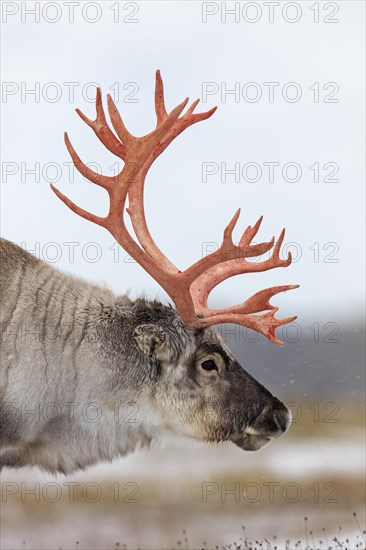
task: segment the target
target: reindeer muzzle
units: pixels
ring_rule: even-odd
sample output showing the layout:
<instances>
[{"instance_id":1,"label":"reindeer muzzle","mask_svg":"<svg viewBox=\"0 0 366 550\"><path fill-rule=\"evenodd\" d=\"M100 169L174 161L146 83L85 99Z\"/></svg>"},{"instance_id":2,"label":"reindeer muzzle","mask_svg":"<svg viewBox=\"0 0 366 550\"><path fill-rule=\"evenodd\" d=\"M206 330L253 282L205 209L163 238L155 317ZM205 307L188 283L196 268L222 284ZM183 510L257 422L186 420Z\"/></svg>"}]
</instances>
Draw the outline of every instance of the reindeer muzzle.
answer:
<instances>
[{"instance_id":1,"label":"reindeer muzzle","mask_svg":"<svg viewBox=\"0 0 366 550\"><path fill-rule=\"evenodd\" d=\"M271 440L279 438L288 428L291 422L291 413L283 403L276 399L272 406L266 406L257 418L240 434L235 435L231 440L238 446L243 449L249 451L256 451L271 442Z\"/></svg>"}]
</instances>

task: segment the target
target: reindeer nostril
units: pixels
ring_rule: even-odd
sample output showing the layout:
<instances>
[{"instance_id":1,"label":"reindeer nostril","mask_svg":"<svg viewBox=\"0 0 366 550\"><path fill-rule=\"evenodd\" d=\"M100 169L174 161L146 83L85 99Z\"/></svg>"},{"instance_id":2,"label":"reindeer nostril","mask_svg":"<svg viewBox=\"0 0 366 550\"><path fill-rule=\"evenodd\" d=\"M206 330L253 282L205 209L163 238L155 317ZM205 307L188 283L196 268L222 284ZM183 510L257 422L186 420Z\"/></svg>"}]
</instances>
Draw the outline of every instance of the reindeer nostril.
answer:
<instances>
[{"instance_id":1,"label":"reindeer nostril","mask_svg":"<svg viewBox=\"0 0 366 550\"><path fill-rule=\"evenodd\" d=\"M284 411L275 411L273 415L274 420L277 426L282 432L286 431L290 422L290 419L288 413Z\"/></svg>"}]
</instances>

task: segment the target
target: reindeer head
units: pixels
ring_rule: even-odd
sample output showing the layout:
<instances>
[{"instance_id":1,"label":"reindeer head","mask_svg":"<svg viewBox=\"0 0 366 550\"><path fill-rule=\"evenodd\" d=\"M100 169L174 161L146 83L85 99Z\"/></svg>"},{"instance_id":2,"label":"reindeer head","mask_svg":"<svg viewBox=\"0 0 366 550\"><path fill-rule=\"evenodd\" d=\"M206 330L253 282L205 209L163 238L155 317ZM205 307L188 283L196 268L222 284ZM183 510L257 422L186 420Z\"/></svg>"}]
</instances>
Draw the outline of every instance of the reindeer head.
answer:
<instances>
[{"instance_id":1,"label":"reindeer head","mask_svg":"<svg viewBox=\"0 0 366 550\"><path fill-rule=\"evenodd\" d=\"M174 309L155 302L150 302L139 299L133 305L128 320L121 324L119 341L122 348L115 355L117 362L129 347L128 354L135 368L126 377L135 388L139 386L139 409L144 412L144 426L154 439L160 441L171 435L195 440L217 443L230 440L245 450L256 450L281 435L289 427L290 413L284 405L242 368L230 351L217 331L213 327L187 329Z\"/></svg>"},{"instance_id":2,"label":"reindeer head","mask_svg":"<svg viewBox=\"0 0 366 550\"><path fill-rule=\"evenodd\" d=\"M232 234L240 213L239 209L224 231L222 244L218 250L199 260L182 272L156 246L148 230L144 213L143 197L145 177L152 163L183 130L195 123L210 117L217 108L196 115L197 99L181 117L188 98L167 114L161 77L157 70L155 93L156 128L146 136L136 137L127 130L112 99L108 95L108 110L115 133L109 127L103 107L99 88L96 99L96 120L91 120L78 110L80 116L109 150L126 162L118 176L110 177L95 173L82 162L65 134L66 145L77 169L88 179L108 192L110 200L110 208L107 217L99 217L82 209L51 185L54 192L70 209L82 217L107 229L125 250L158 282L174 301L176 310L151 302L137 301L133 307L132 321L126 321L120 334L121 354L128 348L131 359L141 366L140 379L147 377L151 383L142 390L155 419L150 425L166 422L167 428L179 433L205 441L233 441L244 449L255 450L284 432L289 424L290 414L285 406L243 370L212 326L221 323L236 323L256 330L276 344L283 344L275 335L276 328L297 318L276 319L274 315L277 310L270 302L270 298L280 292L296 288L297 285L278 286L259 291L241 304L217 310L208 309L208 296L215 286L233 275L265 271L277 267L287 267L291 262L291 254L285 259L280 259L280 250L284 237L284 229L276 243L274 237L269 241L256 244L252 242L259 229L262 218L252 227L247 227L237 245L233 243ZM138 243L132 237L124 222L125 209L129 215ZM247 260L273 250L269 259L257 262ZM144 315L137 313L144 302Z\"/></svg>"}]
</instances>

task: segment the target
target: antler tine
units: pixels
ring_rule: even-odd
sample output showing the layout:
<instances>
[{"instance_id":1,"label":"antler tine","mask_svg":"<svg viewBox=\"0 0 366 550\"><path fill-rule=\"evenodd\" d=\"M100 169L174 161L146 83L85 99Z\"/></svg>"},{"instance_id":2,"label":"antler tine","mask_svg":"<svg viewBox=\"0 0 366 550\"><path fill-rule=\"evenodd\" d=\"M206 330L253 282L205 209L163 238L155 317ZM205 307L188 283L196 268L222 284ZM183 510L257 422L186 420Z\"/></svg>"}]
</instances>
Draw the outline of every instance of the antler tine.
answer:
<instances>
[{"instance_id":1,"label":"antler tine","mask_svg":"<svg viewBox=\"0 0 366 550\"><path fill-rule=\"evenodd\" d=\"M166 143L166 147L177 135L175 125L178 121L184 119L179 119L182 112L186 106L190 98L185 98L182 102L175 107L160 124L156 127L154 131L145 138L147 138L152 141L152 140L156 141L164 136ZM154 153L154 161L161 152L159 148Z\"/></svg>"},{"instance_id":2,"label":"antler tine","mask_svg":"<svg viewBox=\"0 0 366 550\"><path fill-rule=\"evenodd\" d=\"M280 285L282 286L271 287L260 291L255 294L242 303L234 306L225 308L218 310L211 310L201 311L200 314L203 315L208 312L211 317L213 315L226 313L228 314L233 313L246 315L247 314L257 313L262 311L279 309L270 303L270 299L277 294L298 288L300 285Z\"/></svg>"},{"instance_id":3,"label":"antler tine","mask_svg":"<svg viewBox=\"0 0 366 550\"><path fill-rule=\"evenodd\" d=\"M279 308L275 308L265 314L259 315L224 314L204 319L202 322L202 326L211 326L220 323L232 323L241 325L251 329L262 334L266 337L273 343L280 345L284 344L275 334L275 330L281 326L293 322L298 317L294 316L282 319L276 319L274 316L278 309Z\"/></svg>"},{"instance_id":4,"label":"antler tine","mask_svg":"<svg viewBox=\"0 0 366 550\"><path fill-rule=\"evenodd\" d=\"M98 86L96 89L96 97L95 101L96 107L96 118L94 121L90 119L78 108L75 109L76 112L85 123L94 130L103 125L107 125L107 122L102 104L101 94L101 90Z\"/></svg>"},{"instance_id":5,"label":"antler tine","mask_svg":"<svg viewBox=\"0 0 366 550\"><path fill-rule=\"evenodd\" d=\"M161 76L160 70L157 70L156 73L155 97L155 108L157 120L157 127L168 115L165 107L164 96L164 91L163 82Z\"/></svg>"},{"instance_id":6,"label":"antler tine","mask_svg":"<svg viewBox=\"0 0 366 550\"><path fill-rule=\"evenodd\" d=\"M96 94L96 118L94 121L85 116L80 109L76 108L76 112L79 116L94 132L98 138L109 151L124 160L126 156L126 148L116 137L111 130L108 125L103 107L101 95L101 90L98 86Z\"/></svg>"},{"instance_id":7,"label":"antler tine","mask_svg":"<svg viewBox=\"0 0 366 550\"><path fill-rule=\"evenodd\" d=\"M263 214L257 221L254 226L248 226L244 232L240 240L239 244L239 248L246 251L245 256L246 258L252 257L259 256L270 250L273 246L275 242L274 236L270 241L262 243L256 244L251 244L253 239L256 235L261 225L263 218Z\"/></svg>"},{"instance_id":8,"label":"antler tine","mask_svg":"<svg viewBox=\"0 0 366 550\"><path fill-rule=\"evenodd\" d=\"M285 235L285 228L283 228L274 249L273 254L273 261L276 262L280 261L283 262L283 265L286 266L290 265L292 261L292 255L290 251L288 253L287 259L285 260L280 260L279 254Z\"/></svg>"},{"instance_id":9,"label":"antler tine","mask_svg":"<svg viewBox=\"0 0 366 550\"><path fill-rule=\"evenodd\" d=\"M97 173L92 170L83 163L78 155L75 150L68 137L67 131L64 135L64 140L67 148L75 166L80 173L89 180L97 185L102 187L108 191L114 183L114 177L105 176Z\"/></svg>"},{"instance_id":10,"label":"antler tine","mask_svg":"<svg viewBox=\"0 0 366 550\"><path fill-rule=\"evenodd\" d=\"M108 110L114 130L116 131L117 135L126 148L127 152L129 147L134 147L136 142L137 138L130 133L127 129L124 124L121 116L110 94L107 94L107 100Z\"/></svg>"},{"instance_id":11,"label":"antler tine","mask_svg":"<svg viewBox=\"0 0 366 550\"><path fill-rule=\"evenodd\" d=\"M236 212L231 220L224 230L223 240L223 244L226 246L233 246L232 235L232 234L237 222L240 215L241 209L239 208Z\"/></svg>"},{"instance_id":12,"label":"antler tine","mask_svg":"<svg viewBox=\"0 0 366 550\"><path fill-rule=\"evenodd\" d=\"M199 98L195 100L191 105L187 111L186 115L187 114L188 115L192 114L195 108L198 104L200 101L200 99Z\"/></svg>"},{"instance_id":13,"label":"antler tine","mask_svg":"<svg viewBox=\"0 0 366 550\"><path fill-rule=\"evenodd\" d=\"M61 192L52 184L50 184L51 189L62 202L70 209L78 215L85 219L94 223L101 226L106 227L107 218L97 216L83 209L78 206Z\"/></svg>"},{"instance_id":14,"label":"antler tine","mask_svg":"<svg viewBox=\"0 0 366 550\"><path fill-rule=\"evenodd\" d=\"M197 104L200 100L196 100L187 111L181 118L181 123L178 130L176 135L178 135L184 130L188 127L196 123L207 119L212 116L217 109L217 105L208 111L200 113L192 113L193 109Z\"/></svg>"},{"instance_id":15,"label":"antler tine","mask_svg":"<svg viewBox=\"0 0 366 550\"><path fill-rule=\"evenodd\" d=\"M263 214L257 221L253 227L252 226L248 226L245 231L244 231L240 241L240 246L248 246L251 242L257 233L259 229L263 219Z\"/></svg>"},{"instance_id":16,"label":"antler tine","mask_svg":"<svg viewBox=\"0 0 366 550\"><path fill-rule=\"evenodd\" d=\"M295 289L299 287L299 285L279 285L281 286L272 287L260 291L255 294L244 302L248 310L247 312L256 313L267 310L277 310L277 308L270 303L270 299L274 296L280 293Z\"/></svg>"}]
</instances>

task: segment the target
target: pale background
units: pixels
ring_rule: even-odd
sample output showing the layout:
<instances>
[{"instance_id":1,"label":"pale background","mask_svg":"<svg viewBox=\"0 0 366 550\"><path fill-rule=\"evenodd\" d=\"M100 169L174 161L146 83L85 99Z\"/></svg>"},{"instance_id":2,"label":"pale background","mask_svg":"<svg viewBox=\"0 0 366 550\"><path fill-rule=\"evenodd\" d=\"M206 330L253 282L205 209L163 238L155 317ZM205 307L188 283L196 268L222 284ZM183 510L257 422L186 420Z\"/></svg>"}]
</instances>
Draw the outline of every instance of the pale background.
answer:
<instances>
[{"instance_id":1,"label":"pale background","mask_svg":"<svg viewBox=\"0 0 366 550\"><path fill-rule=\"evenodd\" d=\"M322 527L336 528L343 521L355 537L352 511L359 508L359 494L351 496L363 467L359 429L362 382L364 291L364 2L296 2L300 20L290 24L283 17L294 18L296 12L283 1L275 9L273 23L269 22L269 6L259 1L246 13L251 20L261 9L257 23L246 22L242 12L247 2L237 3L241 10L236 23L234 14L223 20L222 3L181 2L88 2L75 3L74 21L69 23L69 9L64 2L41 2L39 23L26 9L34 9L35 2L2 2L2 235L36 253L59 268L112 287L117 293L128 291L166 300L166 296L138 265L124 261L125 253L114 263L113 240L105 230L77 217L52 194L47 183L51 180L80 206L100 214L107 210L106 194L77 173L71 183L67 166L70 159L62 139L65 129L84 162L97 162L108 175L117 159L105 152L92 131L73 113L76 106L93 119L93 82L100 85L104 94L119 89L117 105L129 130L140 136L155 126L153 99L155 69L162 69L168 111L186 97L204 99L205 82L220 90L203 101L197 111L219 106L212 118L186 130L153 165L146 184L146 205L148 224L161 249L182 268L201 258L205 243L219 243L225 226L239 205L243 211L237 227L243 229L265 215L259 237L265 241L286 226L286 243L293 243L291 250L301 254L291 267L254 276L238 277L222 285L211 295L214 305L230 305L267 286L298 283L300 289L274 299L283 316L298 314L303 333L300 343L283 352L271 345L239 350L249 370L290 402L302 398L311 406L313 395L321 393L320 410L336 395L342 429L329 435L326 421L318 434L308 411L306 429L275 444L282 477L288 475L287 465L298 459L292 480L308 476L308 487L328 473L325 482L346 483L338 506L318 505L314 513L308 500L297 507L263 504L249 510L219 506L215 511L231 525L225 530L198 506L202 466L209 464L207 476L220 474L218 451L182 450L177 454L142 455L93 471L90 479L99 482L101 473L107 479L144 479L154 496L128 507L122 523L115 507L99 508L84 502L81 522L72 521L74 507L57 503L45 508L12 503L5 513L4 548L20 548L24 539L30 547L74 547L78 537L81 547L106 547L117 539L132 548L174 545L184 527L193 532L199 545L210 532L212 545L237 541L244 514L253 522L251 537L261 539L276 532L281 536L303 536L302 517L307 514ZM262 479L279 476L269 448L254 456L244 455L234 449L222 451L226 472ZM235 164L259 163L263 176L254 184L228 174L224 183L220 171L203 182L202 165L209 162L232 169ZM286 182L280 173L284 165L295 161L303 174L298 182ZM258 102L245 101L241 92L248 82L256 82L263 95ZM291 81L301 87L302 95L297 103L284 100L282 88ZM5 480L35 480L36 473L5 473ZM332 170L322 168L327 162L338 165L337 182L322 181ZM268 178L267 162L279 162L273 183ZM268 82L277 82L273 103L268 99ZM183 474L187 480L187 494L179 489L178 477ZM240 98L219 93L234 88L239 85ZM71 262L67 243L80 243ZM85 250L102 254L99 261L88 260ZM147 530L134 525L137 517L146 517ZM320 165L320 182L314 182L313 163ZM327 338L335 325L338 342L329 344ZM320 323L320 344L314 340L314 323ZM338 102L323 102L336 85L340 89L330 98ZM261 366L268 360L278 364L275 371ZM319 83L319 102L314 101L314 83ZM204 9L218 10L203 22ZM286 534L290 513L294 530ZM315 7L319 7L319 23L314 22ZM70 82L77 83L70 99ZM23 93L36 88L36 96ZM118 5L120 22L114 22ZM28 172L36 168L40 177ZM197 527L197 514L203 519Z\"/></svg>"}]
</instances>

